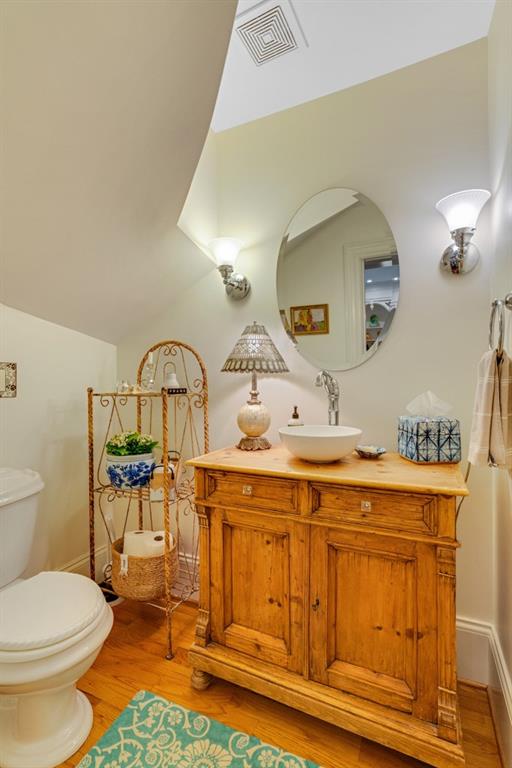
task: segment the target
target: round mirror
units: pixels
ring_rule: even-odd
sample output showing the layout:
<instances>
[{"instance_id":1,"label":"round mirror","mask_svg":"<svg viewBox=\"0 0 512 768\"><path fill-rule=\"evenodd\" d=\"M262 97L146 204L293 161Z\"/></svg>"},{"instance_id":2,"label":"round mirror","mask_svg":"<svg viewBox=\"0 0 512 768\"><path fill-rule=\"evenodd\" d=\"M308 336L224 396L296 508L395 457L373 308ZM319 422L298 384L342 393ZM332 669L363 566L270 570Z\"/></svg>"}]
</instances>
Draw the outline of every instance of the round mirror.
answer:
<instances>
[{"instance_id":1,"label":"round mirror","mask_svg":"<svg viewBox=\"0 0 512 768\"><path fill-rule=\"evenodd\" d=\"M277 292L279 308L283 325L304 358L317 367L334 370L345 370L360 365L375 353L389 332L398 302L400 281L397 248L390 228L380 209L368 198L355 190L338 188L323 191L308 200L293 217L282 239L277 268Z\"/></svg>"}]
</instances>

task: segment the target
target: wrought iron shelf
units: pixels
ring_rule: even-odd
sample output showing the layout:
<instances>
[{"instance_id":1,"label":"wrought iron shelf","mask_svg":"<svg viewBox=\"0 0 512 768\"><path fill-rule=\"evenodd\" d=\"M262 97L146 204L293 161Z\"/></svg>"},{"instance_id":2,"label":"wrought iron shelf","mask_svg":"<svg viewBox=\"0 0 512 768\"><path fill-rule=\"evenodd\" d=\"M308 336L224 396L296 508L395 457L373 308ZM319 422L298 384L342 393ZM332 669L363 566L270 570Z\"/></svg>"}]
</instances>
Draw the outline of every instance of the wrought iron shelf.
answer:
<instances>
[{"instance_id":1,"label":"wrought iron shelf","mask_svg":"<svg viewBox=\"0 0 512 768\"><path fill-rule=\"evenodd\" d=\"M181 603L197 597L199 580L198 565L199 524L195 512L193 470L185 467L186 460L209 451L208 397L207 373L204 363L196 351L185 343L173 340L160 342L147 350L138 367L135 392L95 392L92 388L88 389L89 517L90 575L96 581L96 521L101 519L105 525L110 548L117 535L113 531L112 517L118 522L121 514L123 525L123 535L131 518L136 517L136 528L163 528L165 532L165 598L150 603L165 610L167 625L167 658L172 658L172 614ZM128 490L118 488L109 483L105 469L106 443L118 432L127 432L126 427L155 435L162 450L162 498L151 498L150 486ZM171 362L186 392L173 392L163 386L165 366ZM155 389L150 390L141 389L146 364L154 366ZM176 543L179 563L178 573L174 580L171 576L171 534ZM172 470L171 457L173 453L180 457L181 477ZM109 582L109 564L103 570L102 578ZM105 504L115 505L108 513ZM173 481L178 485L174 490L171 486Z\"/></svg>"}]
</instances>

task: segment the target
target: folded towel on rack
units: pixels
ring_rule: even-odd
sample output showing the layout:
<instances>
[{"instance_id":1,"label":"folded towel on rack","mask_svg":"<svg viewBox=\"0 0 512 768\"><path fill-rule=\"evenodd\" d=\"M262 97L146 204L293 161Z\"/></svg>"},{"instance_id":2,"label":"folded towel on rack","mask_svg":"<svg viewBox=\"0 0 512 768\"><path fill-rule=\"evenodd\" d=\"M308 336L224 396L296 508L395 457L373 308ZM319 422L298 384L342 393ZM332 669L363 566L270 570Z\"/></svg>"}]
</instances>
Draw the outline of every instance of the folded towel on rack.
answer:
<instances>
[{"instance_id":1,"label":"folded towel on rack","mask_svg":"<svg viewBox=\"0 0 512 768\"><path fill-rule=\"evenodd\" d=\"M485 353L481 359L478 368L478 376L469 448L468 461L474 465L484 465L512 469L512 362L504 350L500 357L494 349Z\"/></svg>"}]
</instances>

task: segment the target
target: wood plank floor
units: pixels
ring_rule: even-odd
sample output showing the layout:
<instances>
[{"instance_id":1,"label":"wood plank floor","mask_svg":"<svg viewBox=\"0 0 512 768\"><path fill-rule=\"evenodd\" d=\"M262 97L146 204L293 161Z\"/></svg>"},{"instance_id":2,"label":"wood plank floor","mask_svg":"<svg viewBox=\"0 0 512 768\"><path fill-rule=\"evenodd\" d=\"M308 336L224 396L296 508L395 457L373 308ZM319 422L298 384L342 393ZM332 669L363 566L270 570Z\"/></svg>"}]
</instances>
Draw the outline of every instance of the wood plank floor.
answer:
<instances>
[{"instance_id":1,"label":"wood plank floor","mask_svg":"<svg viewBox=\"0 0 512 768\"><path fill-rule=\"evenodd\" d=\"M326 768L421 768L423 764L297 711L221 680L216 680L207 691L199 693L190 687L190 669L187 662L187 651L193 639L196 611L192 605L182 606L175 614L174 637L176 656L171 662L163 659L164 637L164 614L157 609L145 604L126 602L114 608L115 616L114 627L96 663L78 685L88 696L94 707L94 725L89 738L80 751L61 767L72 768L105 731L138 690L146 689L191 709L204 713L232 727L252 734L263 740L318 763ZM467 768L501 768L486 691L461 683L460 694Z\"/></svg>"}]
</instances>

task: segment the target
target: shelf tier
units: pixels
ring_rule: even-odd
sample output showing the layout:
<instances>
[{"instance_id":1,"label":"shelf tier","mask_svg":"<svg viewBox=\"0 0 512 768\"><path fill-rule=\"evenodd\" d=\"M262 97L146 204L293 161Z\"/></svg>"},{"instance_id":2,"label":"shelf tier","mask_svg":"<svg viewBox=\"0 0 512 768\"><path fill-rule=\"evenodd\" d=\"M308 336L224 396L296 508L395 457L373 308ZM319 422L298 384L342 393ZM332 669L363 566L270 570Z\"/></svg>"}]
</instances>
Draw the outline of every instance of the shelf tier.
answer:
<instances>
[{"instance_id":1,"label":"shelf tier","mask_svg":"<svg viewBox=\"0 0 512 768\"><path fill-rule=\"evenodd\" d=\"M162 397L162 390L155 391L151 389L150 391L130 392L92 392L92 396L100 398L104 397L113 398L145 398L149 397L160 398ZM193 398L204 395L202 391L192 392L174 392L167 390L168 397L180 397Z\"/></svg>"},{"instance_id":2,"label":"shelf tier","mask_svg":"<svg viewBox=\"0 0 512 768\"><path fill-rule=\"evenodd\" d=\"M107 493L111 494L116 498L127 498L156 503L163 503L162 499L157 500L150 498L150 490L149 486L128 490L120 489L111 485L107 484L94 487L94 492L101 494ZM170 501L170 505L179 501L183 501L194 497L194 490L192 481L185 481L178 491L174 500Z\"/></svg>"}]
</instances>

